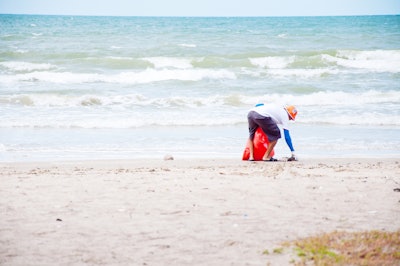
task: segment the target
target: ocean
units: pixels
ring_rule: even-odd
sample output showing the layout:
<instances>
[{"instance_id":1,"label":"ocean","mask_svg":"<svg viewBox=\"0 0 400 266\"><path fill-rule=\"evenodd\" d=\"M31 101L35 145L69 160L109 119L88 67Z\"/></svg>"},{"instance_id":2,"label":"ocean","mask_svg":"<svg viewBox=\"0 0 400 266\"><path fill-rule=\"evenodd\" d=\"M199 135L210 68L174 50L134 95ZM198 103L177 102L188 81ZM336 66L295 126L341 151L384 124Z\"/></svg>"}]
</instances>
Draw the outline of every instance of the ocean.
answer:
<instances>
[{"instance_id":1,"label":"ocean","mask_svg":"<svg viewBox=\"0 0 400 266\"><path fill-rule=\"evenodd\" d=\"M104 17L67 16L0 15L0 161L38 161L112 159L161 158L168 154L178 158L241 158L248 135L247 113L256 103L295 104L298 110L297 120L290 126L293 144L299 158L332 157L400 157L400 16L314 17ZM287 156L291 153L283 139L276 146L277 158Z\"/></svg>"}]
</instances>

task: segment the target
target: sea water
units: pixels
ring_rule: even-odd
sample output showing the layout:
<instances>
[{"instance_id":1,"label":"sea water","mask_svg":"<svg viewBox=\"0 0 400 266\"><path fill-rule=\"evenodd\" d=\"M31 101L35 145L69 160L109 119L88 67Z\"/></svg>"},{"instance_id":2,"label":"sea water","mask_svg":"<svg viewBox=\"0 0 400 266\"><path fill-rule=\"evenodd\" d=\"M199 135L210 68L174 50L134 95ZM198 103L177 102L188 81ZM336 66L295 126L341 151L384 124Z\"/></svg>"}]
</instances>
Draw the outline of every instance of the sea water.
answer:
<instances>
[{"instance_id":1,"label":"sea water","mask_svg":"<svg viewBox=\"0 0 400 266\"><path fill-rule=\"evenodd\" d=\"M204 17L106 17L0 15L0 161L19 161L96 159L162 158L166 153L178 158L241 158L248 135L247 113L256 103L295 104L299 112L295 123L290 126L294 146L299 157L400 157L400 16L320 17L247 17L224 18ZM277 157L287 156L290 152L283 139L276 147Z\"/></svg>"}]
</instances>

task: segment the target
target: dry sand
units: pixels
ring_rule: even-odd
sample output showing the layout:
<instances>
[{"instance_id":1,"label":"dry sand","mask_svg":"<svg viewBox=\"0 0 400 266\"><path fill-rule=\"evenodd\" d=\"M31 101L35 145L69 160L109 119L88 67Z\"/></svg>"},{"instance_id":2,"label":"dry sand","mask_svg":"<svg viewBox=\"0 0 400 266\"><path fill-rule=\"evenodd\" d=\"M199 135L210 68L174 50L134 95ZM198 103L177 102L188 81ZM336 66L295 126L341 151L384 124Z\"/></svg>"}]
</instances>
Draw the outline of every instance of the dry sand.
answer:
<instances>
[{"instance_id":1,"label":"dry sand","mask_svg":"<svg viewBox=\"0 0 400 266\"><path fill-rule=\"evenodd\" d=\"M400 173L400 159L326 159L271 163L261 162L244 162L237 160L189 160L155 160L31 163L0 163L0 265L267 265L289 265L289 257L281 255L262 255L265 249L271 250L285 241L335 230L358 231L374 229L389 231L400 230Z\"/></svg>"}]
</instances>

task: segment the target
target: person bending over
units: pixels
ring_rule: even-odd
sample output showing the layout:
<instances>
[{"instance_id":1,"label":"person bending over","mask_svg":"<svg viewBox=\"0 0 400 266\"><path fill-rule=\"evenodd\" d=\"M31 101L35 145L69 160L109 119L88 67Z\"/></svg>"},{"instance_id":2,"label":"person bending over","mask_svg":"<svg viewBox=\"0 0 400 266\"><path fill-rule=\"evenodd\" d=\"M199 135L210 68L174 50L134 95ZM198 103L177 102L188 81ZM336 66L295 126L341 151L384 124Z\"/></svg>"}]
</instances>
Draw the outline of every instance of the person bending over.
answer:
<instances>
[{"instance_id":1,"label":"person bending over","mask_svg":"<svg viewBox=\"0 0 400 266\"><path fill-rule=\"evenodd\" d=\"M248 118L249 134L248 145L250 154L249 161L254 161L254 146L253 142L256 130L257 130L259 126L268 138L269 142L268 147L262 159L264 161L278 161L270 155L277 142L281 137L281 133L278 125L282 126L284 133L286 142L291 151L291 156L288 161L296 160L293 146L289 131L289 120L295 120L297 113L296 107L291 105L283 107L271 104L258 104L249 111L247 118Z\"/></svg>"}]
</instances>

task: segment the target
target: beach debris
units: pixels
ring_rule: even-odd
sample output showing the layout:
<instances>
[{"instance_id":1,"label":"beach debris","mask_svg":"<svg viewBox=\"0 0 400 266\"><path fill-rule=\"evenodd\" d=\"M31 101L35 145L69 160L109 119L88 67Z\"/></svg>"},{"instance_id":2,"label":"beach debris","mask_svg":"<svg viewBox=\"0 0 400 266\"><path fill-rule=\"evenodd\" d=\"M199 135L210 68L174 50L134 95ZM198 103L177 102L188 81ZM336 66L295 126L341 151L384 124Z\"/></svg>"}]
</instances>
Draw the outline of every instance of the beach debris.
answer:
<instances>
[{"instance_id":1,"label":"beach debris","mask_svg":"<svg viewBox=\"0 0 400 266\"><path fill-rule=\"evenodd\" d=\"M172 155L168 154L164 156L164 159L165 161L170 160L174 160L174 157Z\"/></svg>"},{"instance_id":2,"label":"beach debris","mask_svg":"<svg viewBox=\"0 0 400 266\"><path fill-rule=\"evenodd\" d=\"M396 188L392 190L395 192L400 192L400 188Z\"/></svg>"},{"instance_id":3,"label":"beach debris","mask_svg":"<svg viewBox=\"0 0 400 266\"><path fill-rule=\"evenodd\" d=\"M57 218L56 221L61 222L62 220L63 219Z\"/></svg>"}]
</instances>

